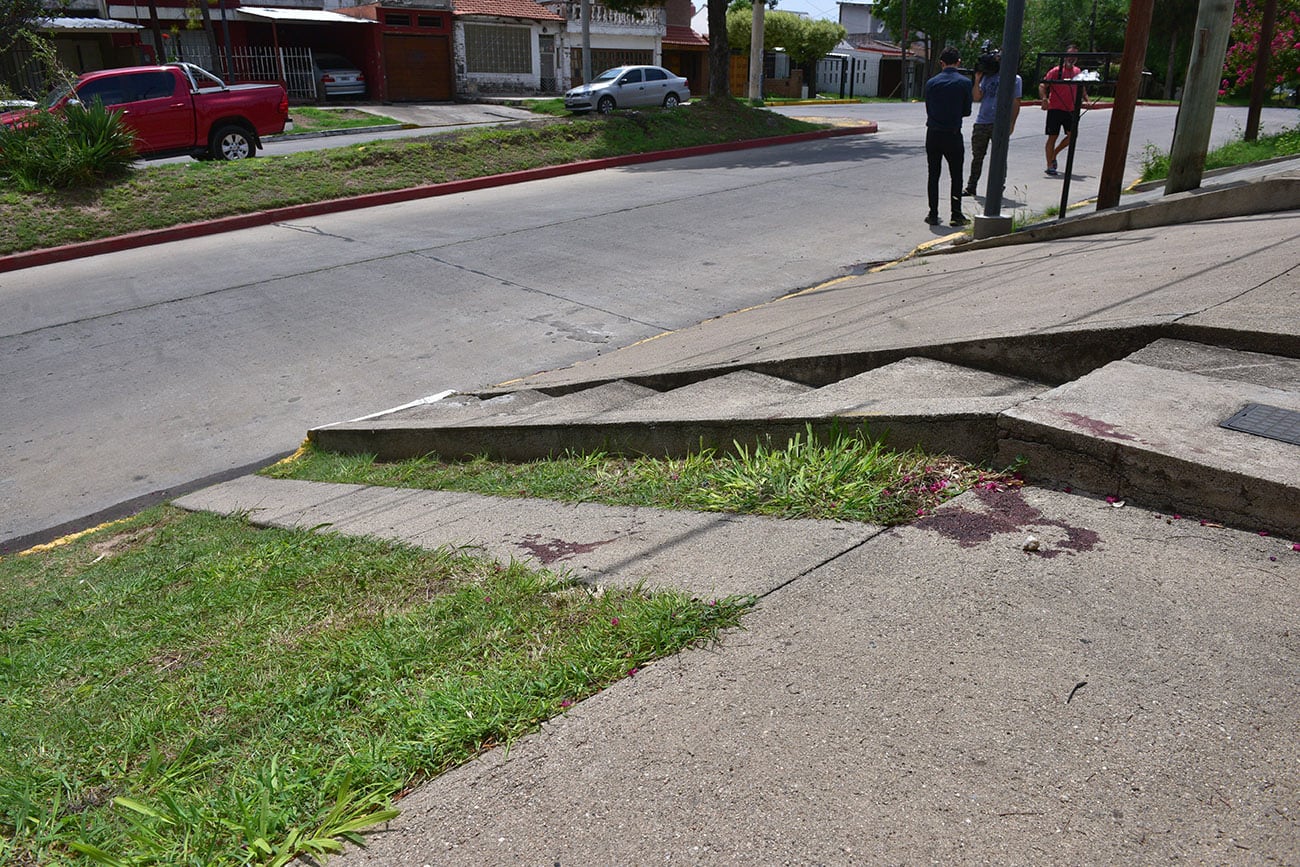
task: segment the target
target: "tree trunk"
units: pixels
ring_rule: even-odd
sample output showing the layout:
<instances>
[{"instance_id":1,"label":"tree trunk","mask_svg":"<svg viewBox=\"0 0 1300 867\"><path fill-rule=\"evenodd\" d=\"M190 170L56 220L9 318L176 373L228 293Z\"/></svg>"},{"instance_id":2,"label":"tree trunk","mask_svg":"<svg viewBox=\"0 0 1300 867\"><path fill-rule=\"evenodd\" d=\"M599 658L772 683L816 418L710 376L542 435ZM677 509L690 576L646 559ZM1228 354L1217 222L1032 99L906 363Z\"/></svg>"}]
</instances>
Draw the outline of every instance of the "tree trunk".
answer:
<instances>
[{"instance_id":1,"label":"tree trunk","mask_svg":"<svg viewBox=\"0 0 1300 867\"><path fill-rule=\"evenodd\" d=\"M709 51L709 80L708 95L713 98L725 99L730 98L730 48L727 35L726 22L727 5L719 0L710 0L708 7Z\"/></svg>"},{"instance_id":2,"label":"tree trunk","mask_svg":"<svg viewBox=\"0 0 1300 867\"><path fill-rule=\"evenodd\" d=\"M1277 0L1266 0L1260 30L1247 121L1243 139L1248 142L1256 142L1258 137L1262 107L1267 94L1269 82L1268 73L1271 57L1271 46L1276 22Z\"/></svg>"},{"instance_id":3,"label":"tree trunk","mask_svg":"<svg viewBox=\"0 0 1300 867\"><path fill-rule=\"evenodd\" d=\"M1178 43L1179 34L1176 27L1171 34L1165 78L1164 100L1173 100L1174 85L1175 65L1174 57Z\"/></svg>"}]
</instances>

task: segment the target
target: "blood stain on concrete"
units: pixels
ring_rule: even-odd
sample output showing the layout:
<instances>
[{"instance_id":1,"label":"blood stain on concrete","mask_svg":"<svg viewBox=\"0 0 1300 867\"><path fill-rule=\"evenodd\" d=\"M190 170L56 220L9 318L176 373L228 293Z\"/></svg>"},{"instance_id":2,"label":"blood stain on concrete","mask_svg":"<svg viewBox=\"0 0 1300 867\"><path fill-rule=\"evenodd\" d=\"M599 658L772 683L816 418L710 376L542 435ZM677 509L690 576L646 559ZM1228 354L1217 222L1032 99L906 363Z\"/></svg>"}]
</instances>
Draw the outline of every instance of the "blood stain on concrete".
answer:
<instances>
[{"instance_id":1,"label":"blood stain on concrete","mask_svg":"<svg viewBox=\"0 0 1300 867\"><path fill-rule=\"evenodd\" d=\"M1076 426L1097 436L1110 439L1132 441L1138 440L1134 436L1118 431L1112 424L1095 419L1073 412L1061 412L1060 415L1071 422Z\"/></svg>"},{"instance_id":2,"label":"blood stain on concrete","mask_svg":"<svg viewBox=\"0 0 1300 867\"><path fill-rule=\"evenodd\" d=\"M1033 553L1050 560L1062 552L1075 553L1092 550L1100 541L1100 535L1091 529L1071 526L1063 520L1046 518L1040 510L1025 501L1019 489L1008 488L995 490L977 489L974 493L986 507L988 511L974 511L959 505L952 505L916 522L917 527L933 531L956 542L960 547L967 548L991 541L995 535L1025 532L1026 528L1049 526L1057 527L1066 531L1066 539L1055 548L1044 547Z\"/></svg>"},{"instance_id":3,"label":"blood stain on concrete","mask_svg":"<svg viewBox=\"0 0 1300 867\"><path fill-rule=\"evenodd\" d=\"M557 539L543 540L539 534L528 534L518 544L530 552L537 560L546 565L578 555L587 553L614 540L609 539L586 543L580 543Z\"/></svg>"}]
</instances>

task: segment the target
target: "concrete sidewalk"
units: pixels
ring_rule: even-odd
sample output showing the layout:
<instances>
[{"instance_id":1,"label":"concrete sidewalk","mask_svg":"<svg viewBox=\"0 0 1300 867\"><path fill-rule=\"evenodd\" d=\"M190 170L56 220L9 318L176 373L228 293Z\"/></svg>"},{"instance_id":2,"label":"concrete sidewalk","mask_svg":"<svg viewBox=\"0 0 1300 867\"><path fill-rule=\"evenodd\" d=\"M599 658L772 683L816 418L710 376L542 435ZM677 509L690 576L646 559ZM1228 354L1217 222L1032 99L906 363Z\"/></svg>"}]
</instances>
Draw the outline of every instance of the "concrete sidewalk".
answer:
<instances>
[{"instance_id":1,"label":"concrete sidewalk","mask_svg":"<svg viewBox=\"0 0 1300 867\"><path fill-rule=\"evenodd\" d=\"M1267 534L1266 527L1300 528L1300 444L1220 428L1225 412L1252 400L1300 411L1300 212L1292 211L1044 239L1031 246L971 248L853 277L509 385L496 393L531 396L517 418L482 403L500 437L517 442L546 415L549 397L608 382L637 403L611 411L646 426L672 426L665 413L722 424L719 409L672 402L672 387L745 372L747 386L786 376L771 403L750 413L774 425L783 400L831 405L840 418L902 418L884 407L948 400L945 389L915 379L942 366L971 368L954 379L999 391L990 446L1001 460L1026 448L1034 468L1086 474L1093 494L1059 483L968 492L907 528L783 521L246 478L182 498L181 507L247 514L256 522L378 535L419 545L475 546L493 557L528 559L597 583L671 585L702 595L754 595L758 607L719 646L695 649L648 667L546 724L539 732L427 783L401 801L402 815L342 859L343 865L739 863L1295 863L1300 849L1299 537ZM825 381L840 392L860 376L895 389L859 404L831 404L809 389ZM570 400L550 436L587 425ZM476 418L451 416L442 433L475 429ZM423 407L410 421L411 437L438 412ZM1161 498L1208 511L1138 507ZM399 418L365 423L382 432L409 424ZM1206 514L1231 514L1235 529Z\"/></svg>"},{"instance_id":2,"label":"concrete sidewalk","mask_svg":"<svg viewBox=\"0 0 1300 867\"><path fill-rule=\"evenodd\" d=\"M597 582L670 584L704 596L736 590L758 596L758 607L719 646L699 648L642 669L505 750L498 749L421 787L400 802L402 814L336 863L351 865L952 863L1288 863L1299 849L1300 744L1295 673L1300 654L1293 611L1300 605L1300 556L1282 540L1038 488L971 491L913 526L886 531L827 522L742 519L314 483L243 479L181 499L180 506L249 513L256 522L378 535L421 545L470 544L498 557L532 559ZM1038 551L1023 550L1029 534L1040 540Z\"/></svg>"}]
</instances>

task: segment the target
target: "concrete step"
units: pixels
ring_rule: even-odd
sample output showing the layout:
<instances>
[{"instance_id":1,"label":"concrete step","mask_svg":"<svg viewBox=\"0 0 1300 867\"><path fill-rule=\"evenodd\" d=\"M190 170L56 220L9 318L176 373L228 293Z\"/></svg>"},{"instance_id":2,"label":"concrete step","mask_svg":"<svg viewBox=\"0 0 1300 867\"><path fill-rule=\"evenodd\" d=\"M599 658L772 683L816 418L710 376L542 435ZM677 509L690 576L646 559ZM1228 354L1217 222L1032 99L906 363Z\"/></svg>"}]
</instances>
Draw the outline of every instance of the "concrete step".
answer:
<instances>
[{"instance_id":1,"label":"concrete step","mask_svg":"<svg viewBox=\"0 0 1300 867\"><path fill-rule=\"evenodd\" d=\"M506 411L489 415L485 408L512 395L507 394L443 413L433 407L313 430L308 435L323 449L348 453L372 453L387 461L436 453L448 458L482 455L505 460L533 460L570 451L679 456L705 447L728 452L737 443L769 442L779 444L811 427L818 434L867 426L868 433L901 450L919 446L931 451L951 453L975 462L989 462L996 448L997 414L1008 405L1046 390L1048 386L926 359L909 358L819 389L749 370L733 371L662 392L625 382L608 383L555 398L525 396L508 405Z\"/></svg>"},{"instance_id":2,"label":"concrete step","mask_svg":"<svg viewBox=\"0 0 1300 867\"><path fill-rule=\"evenodd\" d=\"M1300 413L1300 360L1171 340L1159 340L1142 350L1008 410L1001 416L998 461L1006 463L1021 455L1028 460L1026 472L1031 479L1065 484L1154 508L1261 531L1300 535L1300 445L1220 427L1221 423L1252 402Z\"/></svg>"},{"instance_id":3,"label":"concrete step","mask_svg":"<svg viewBox=\"0 0 1300 867\"><path fill-rule=\"evenodd\" d=\"M534 423L540 421L557 424L575 424L661 394L653 389L623 380L618 380L555 397L545 401L529 403L497 415L466 420L468 424L496 424L509 425Z\"/></svg>"},{"instance_id":4,"label":"concrete step","mask_svg":"<svg viewBox=\"0 0 1300 867\"><path fill-rule=\"evenodd\" d=\"M917 416L967 416L996 414L1010 406L1048 390L1048 385L925 358L910 357L822 387L802 396L784 402L781 414L796 417Z\"/></svg>"},{"instance_id":5,"label":"concrete step","mask_svg":"<svg viewBox=\"0 0 1300 867\"><path fill-rule=\"evenodd\" d=\"M764 417L773 413L775 409L790 399L811 391L811 387L780 378L745 370L741 370L697 382L648 397L626 407L603 414L593 421L612 424L622 424L642 422L704 420L708 419Z\"/></svg>"}]
</instances>

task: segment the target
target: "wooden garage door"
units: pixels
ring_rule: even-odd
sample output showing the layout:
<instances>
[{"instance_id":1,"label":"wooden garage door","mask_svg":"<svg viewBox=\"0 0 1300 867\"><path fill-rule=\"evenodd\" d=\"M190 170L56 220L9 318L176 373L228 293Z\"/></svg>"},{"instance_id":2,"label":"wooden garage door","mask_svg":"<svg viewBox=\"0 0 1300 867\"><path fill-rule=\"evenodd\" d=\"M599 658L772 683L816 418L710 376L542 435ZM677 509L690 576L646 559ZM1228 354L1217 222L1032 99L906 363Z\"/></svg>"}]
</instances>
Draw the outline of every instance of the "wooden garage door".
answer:
<instances>
[{"instance_id":1,"label":"wooden garage door","mask_svg":"<svg viewBox=\"0 0 1300 867\"><path fill-rule=\"evenodd\" d=\"M385 66L387 78L388 100L428 100L447 101L453 99L449 39L446 35L426 35L386 33L384 37Z\"/></svg>"}]
</instances>

